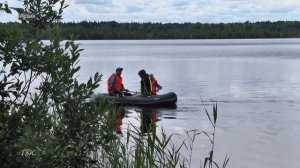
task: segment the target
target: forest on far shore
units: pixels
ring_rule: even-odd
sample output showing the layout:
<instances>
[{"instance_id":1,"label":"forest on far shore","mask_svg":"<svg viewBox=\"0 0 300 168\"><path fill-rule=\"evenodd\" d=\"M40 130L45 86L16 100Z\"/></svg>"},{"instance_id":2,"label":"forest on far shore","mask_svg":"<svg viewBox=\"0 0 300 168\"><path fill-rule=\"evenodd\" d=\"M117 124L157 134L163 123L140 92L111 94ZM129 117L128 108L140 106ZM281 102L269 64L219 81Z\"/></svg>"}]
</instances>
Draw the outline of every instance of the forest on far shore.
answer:
<instances>
[{"instance_id":1,"label":"forest on far shore","mask_svg":"<svg viewBox=\"0 0 300 168\"><path fill-rule=\"evenodd\" d=\"M115 39L220 39L243 38L300 38L300 21L282 21L272 22L268 21L260 22L228 23L139 23L135 22L127 23L119 23L114 21L106 22L91 22L84 21L76 23L77 22L60 23L61 33L63 39L90 40ZM11 29L16 26L22 25L13 21L8 23L0 23L0 28ZM50 39L47 36L48 33L40 33L40 39Z\"/></svg>"}]
</instances>

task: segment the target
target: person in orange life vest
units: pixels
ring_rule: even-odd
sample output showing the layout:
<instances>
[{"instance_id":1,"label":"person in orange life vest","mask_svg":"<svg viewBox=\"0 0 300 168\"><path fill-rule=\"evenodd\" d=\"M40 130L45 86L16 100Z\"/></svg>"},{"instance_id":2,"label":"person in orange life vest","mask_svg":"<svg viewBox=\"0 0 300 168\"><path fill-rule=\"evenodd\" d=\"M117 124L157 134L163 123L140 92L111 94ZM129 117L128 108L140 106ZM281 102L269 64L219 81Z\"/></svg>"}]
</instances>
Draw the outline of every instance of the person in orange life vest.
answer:
<instances>
[{"instance_id":1,"label":"person in orange life vest","mask_svg":"<svg viewBox=\"0 0 300 168\"><path fill-rule=\"evenodd\" d=\"M151 95L152 93L152 86L151 81L149 76L144 69L143 69L139 71L138 74L139 75L141 79L140 83L141 93L143 95Z\"/></svg>"},{"instance_id":2,"label":"person in orange life vest","mask_svg":"<svg viewBox=\"0 0 300 168\"><path fill-rule=\"evenodd\" d=\"M162 89L162 86L158 84L158 83L153 74L150 74L150 76L152 87L152 95L156 95L157 92L161 89Z\"/></svg>"},{"instance_id":3,"label":"person in orange life vest","mask_svg":"<svg viewBox=\"0 0 300 168\"><path fill-rule=\"evenodd\" d=\"M113 110L114 111L109 111L108 116L110 120L114 125L114 129L117 134L122 134L122 120L124 117L126 112L124 108L120 108L120 109L115 111Z\"/></svg>"},{"instance_id":4,"label":"person in orange life vest","mask_svg":"<svg viewBox=\"0 0 300 168\"><path fill-rule=\"evenodd\" d=\"M124 96L129 96L132 94L128 93L127 94L128 90L126 89L125 89L123 84L122 81L123 80L121 76L123 70L124 69L119 67L116 69L116 73L113 73L109 78L107 81L108 91L109 95L120 95L122 97L124 93Z\"/></svg>"}]
</instances>

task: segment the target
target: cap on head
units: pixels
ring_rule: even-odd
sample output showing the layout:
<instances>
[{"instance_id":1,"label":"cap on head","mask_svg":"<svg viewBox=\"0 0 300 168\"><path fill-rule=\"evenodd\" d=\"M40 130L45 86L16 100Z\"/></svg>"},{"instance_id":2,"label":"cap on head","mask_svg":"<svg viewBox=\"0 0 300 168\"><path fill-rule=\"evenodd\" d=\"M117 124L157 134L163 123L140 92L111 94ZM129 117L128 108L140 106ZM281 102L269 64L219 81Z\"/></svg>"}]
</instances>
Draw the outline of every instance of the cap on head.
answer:
<instances>
[{"instance_id":1,"label":"cap on head","mask_svg":"<svg viewBox=\"0 0 300 168\"><path fill-rule=\"evenodd\" d=\"M122 72L123 70L123 68L119 67L117 69L116 67L116 72Z\"/></svg>"}]
</instances>

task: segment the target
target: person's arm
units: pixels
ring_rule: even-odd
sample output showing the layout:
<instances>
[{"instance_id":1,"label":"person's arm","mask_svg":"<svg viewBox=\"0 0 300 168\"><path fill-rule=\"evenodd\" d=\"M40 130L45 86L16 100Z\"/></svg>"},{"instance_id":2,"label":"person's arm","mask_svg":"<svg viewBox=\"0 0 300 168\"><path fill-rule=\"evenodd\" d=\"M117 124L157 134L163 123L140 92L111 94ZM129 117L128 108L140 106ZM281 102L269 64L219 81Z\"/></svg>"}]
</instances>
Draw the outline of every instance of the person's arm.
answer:
<instances>
[{"instance_id":1,"label":"person's arm","mask_svg":"<svg viewBox=\"0 0 300 168\"><path fill-rule=\"evenodd\" d=\"M122 91L129 92L129 90L124 88L124 85L122 83Z\"/></svg>"},{"instance_id":2,"label":"person's arm","mask_svg":"<svg viewBox=\"0 0 300 168\"><path fill-rule=\"evenodd\" d=\"M159 90L162 89L162 86L157 83L156 82L156 86Z\"/></svg>"},{"instance_id":3,"label":"person's arm","mask_svg":"<svg viewBox=\"0 0 300 168\"><path fill-rule=\"evenodd\" d=\"M140 90L143 95L144 93L144 81L145 80L141 79L140 84Z\"/></svg>"}]
</instances>

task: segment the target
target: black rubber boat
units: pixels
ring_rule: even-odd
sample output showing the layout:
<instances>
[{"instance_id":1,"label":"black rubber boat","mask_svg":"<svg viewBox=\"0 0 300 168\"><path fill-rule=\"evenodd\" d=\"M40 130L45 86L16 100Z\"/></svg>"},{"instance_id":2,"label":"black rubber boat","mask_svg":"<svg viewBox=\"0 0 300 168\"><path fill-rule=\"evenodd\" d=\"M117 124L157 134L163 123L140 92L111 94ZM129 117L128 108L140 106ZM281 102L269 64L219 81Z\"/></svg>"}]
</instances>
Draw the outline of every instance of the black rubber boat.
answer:
<instances>
[{"instance_id":1,"label":"black rubber boat","mask_svg":"<svg viewBox=\"0 0 300 168\"><path fill-rule=\"evenodd\" d=\"M158 95L153 95L149 96L139 95L127 96L123 97L117 96L111 96L107 94L97 94L91 97L90 101L99 101L102 99L106 99L115 104L120 105L142 106L173 106L176 104L177 100L177 96L175 93L171 92L169 93Z\"/></svg>"}]
</instances>

